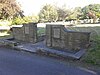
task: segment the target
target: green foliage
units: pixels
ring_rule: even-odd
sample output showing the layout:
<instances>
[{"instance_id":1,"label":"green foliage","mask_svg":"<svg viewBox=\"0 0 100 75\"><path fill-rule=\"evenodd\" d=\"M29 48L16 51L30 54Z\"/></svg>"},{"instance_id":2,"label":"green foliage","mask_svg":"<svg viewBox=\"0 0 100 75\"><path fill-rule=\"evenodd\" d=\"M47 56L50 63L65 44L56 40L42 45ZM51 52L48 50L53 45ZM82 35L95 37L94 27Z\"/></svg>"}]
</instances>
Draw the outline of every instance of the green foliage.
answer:
<instances>
[{"instance_id":1,"label":"green foliage","mask_svg":"<svg viewBox=\"0 0 100 75\"><path fill-rule=\"evenodd\" d=\"M100 12L96 12L96 15L99 19L100 17Z\"/></svg>"},{"instance_id":2,"label":"green foliage","mask_svg":"<svg viewBox=\"0 0 100 75\"><path fill-rule=\"evenodd\" d=\"M12 17L16 14L21 11L20 8L19 4L15 2L17 1L15 0L0 0L0 19L7 19Z\"/></svg>"},{"instance_id":3,"label":"green foliage","mask_svg":"<svg viewBox=\"0 0 100 75\"><path fill-rule=\"evenodd\" d=\"M100 37L98 37L94 39L93 44L94 44L92 48L89 49L84 59L85 62L95 65L99 65L100 67Z\"/></svg>"},{"instance_id":4,"label":"green foliage","mask_svg":"<svg viewBox=\"0 0 100 75\"><path fill-rule=\"evenodd\" d=\"M38 22L39 18L38 16L32 15L33 16L29 16L23 17L23 20L26 22L24 23L33 22Z\"/></svg>"},{"instance_id":5,"label":"green foliage","mask_svg":"<svg viewBox=\"0 0 100 75\"><path fill-rule=\"evenodd\" d=\"M97 14L100 14L100 4L91 4L87 6L86 5L83 9L82 7L82 12L85 14L83 15L85 19L86 18L88 17L87 13L91 11L94 13L92 14L95 14L99 19L100 16Z\"/></svg>"},{"instance_id":6,"label":"green foliage","mask_svg":"<svg viewBox=\"0 0 100 75\"><path fill-rule=\"evenodd\" d=\"M40 36L44 34L45 34L45 28L41 27L38 27L37 33L39 37Z\"/></svg>"},{"instance_id":7,"label":"green foliage","mask_svg":"<svg viewBox=\"0 0 100 75\"><path fill-rule=\"evenodd\" d=\"M71 13L68 17L68 19L80 19L82 14L81 9L81 7L76 7Z\"/></svg>"},{"instance_id":8,"label":"green foliage","mask_svg":"<svg viewBox=\"0 0 100 75\"><path fill-rule=\"evenodd\" d=\"M61 21L66 20L75 20L84 19L93 18L94 23L96 20L96 18L100 18L100 4L91 4L86 6L82 8L81 7L77 7L73 9L68 10L68 9L61 7L53 6L49 4L46 4L40 11L39 16L40 20L46 21L50 21L63 20Z\"/></svg>"},{"instance_id":9,"label":"green foliage","mask_svg":"<svg viewBox=\"0 0 100 75\"><path fill-rule=\"evenodd\" d=\"M25 23L34 22L38 22L39 19L38 16L26 16L22 18L20 17L16 17L16 18L12 20L12 25L17 25Z\"/></svg>"},{"instance_id":10,"label":"green foliage","mask_svg":"<svg viewBox=\"0 0 100 75\"><path fill-rule=\"evenodd\" d=\"M43 7L40 11L39 16L40 20L47 21L56 21L58 17L58 15L57 11L54 6L50 5L51 4L47 4L44 6Z\"/></svg>"},{"instance_id":11,"label":"green foliage","mask_svg":"<svg viewBox=\"0 0 100 75\"><path fill-rule=\"evenodd\" d=\"M25 21L20 17L17 18L17 17L12 21L12 25L17 25L25 23Z\"/></svg>"},{"instance_id":12,"label":"green foliage","mask_svg":"<svg viewBox=\"0 0 100 75\"><path fill-rule=\"evenodd\" d=\"M56 7L58 15L58 20L65 20L65 19L71 12L71 11L63 7Z\"/></svg>"}]
</instances>

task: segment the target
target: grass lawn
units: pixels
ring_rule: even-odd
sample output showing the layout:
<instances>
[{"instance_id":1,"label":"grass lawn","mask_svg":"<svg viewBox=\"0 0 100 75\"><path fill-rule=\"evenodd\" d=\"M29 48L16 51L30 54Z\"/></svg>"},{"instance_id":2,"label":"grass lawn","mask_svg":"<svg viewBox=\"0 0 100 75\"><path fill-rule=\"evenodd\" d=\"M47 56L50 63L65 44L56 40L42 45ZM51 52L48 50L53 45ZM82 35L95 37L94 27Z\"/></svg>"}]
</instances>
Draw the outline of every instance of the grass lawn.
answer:
<instances>
[{"instance_id":1,"label":"grass lawn","mask_svg":"<svg viewBox=\"0 0 100 75\"><path fill-rule=\"evenodd\" d=\"M44 34L45 34L45 28L43 27L38 27L38 31L37 32L38 36L40 36Z\"/></svg>"},{"instance_id":2,"label":"grass lawn","mask_svg":"<svg viewBox=\"0 0 100 75\"><path fill-rule=\"evenodd\" d=\"M11 33L5 32L0 32L0 39L4 39L12 37Z\"/></svg>"}]
</instances>

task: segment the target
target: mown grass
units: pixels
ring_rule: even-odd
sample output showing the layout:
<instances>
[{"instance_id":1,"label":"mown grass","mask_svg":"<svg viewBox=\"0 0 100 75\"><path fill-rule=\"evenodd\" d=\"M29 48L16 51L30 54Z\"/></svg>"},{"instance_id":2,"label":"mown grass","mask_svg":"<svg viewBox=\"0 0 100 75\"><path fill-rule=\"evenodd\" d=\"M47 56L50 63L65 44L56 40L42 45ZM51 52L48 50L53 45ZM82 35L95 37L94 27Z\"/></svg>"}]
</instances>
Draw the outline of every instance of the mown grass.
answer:
<instances>
[{"instance_id":1,"label":"mown grass","mask_svg":"<svg viewBox=\"0 0 100 75\"><path fill-rule=\"evenodd\" d=\"M45 33L45 28L41 27L38 27L38 28L37 32L38 36L44 35Z\"/></svg>"},{"instance_id":2,"label":"mown grass","mask_svg":"<svg viewBox=\"0 0 100 75\"><path fill-rule=\"evenodd\" d=\"M90 47L86 54L84 58L83 59L84 62L94 65L96 65L100 66L100 37L96 37L92 43L93 44L91 48Z\"/></svg>"},{"instance_id":3,"label":"mown grass","mask_svg":"<svg viewBox=\"0 0 100 75\"><path fill-rule=\"evenodd\" d=\"M12 36L11 32L9 31L2 31L4 32L0 32L0 39L2 39L11 38Z\"/></svg>"}]
</instances>

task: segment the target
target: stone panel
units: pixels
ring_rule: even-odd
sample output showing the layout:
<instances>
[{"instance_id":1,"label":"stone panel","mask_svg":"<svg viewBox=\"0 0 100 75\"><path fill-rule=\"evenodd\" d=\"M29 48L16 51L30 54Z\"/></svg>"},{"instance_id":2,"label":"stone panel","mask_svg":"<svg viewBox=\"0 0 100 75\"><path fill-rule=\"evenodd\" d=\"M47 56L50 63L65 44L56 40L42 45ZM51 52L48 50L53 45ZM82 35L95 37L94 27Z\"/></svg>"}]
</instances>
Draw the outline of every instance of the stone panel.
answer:
<instances>
[{"instance_id":1,"label":"stone panel","mask_svg":"<svg viewBox=\"0 0 100 75\"><path fill-rule=\"evenodd\" d=\"M29 34L29 27L27 26L25 26L25 34Z\"/></svg>"},{"instance_id":2,"label":"stone panel","mask_svg":"<svg viewBox=\"0 0 100 75\"><path fill-rule=\"evenodd\" d=\"M58 28L54 29L53 30L53 34L54 32L53 37L56 38L60 38L60 29Z\"/></svg>"}]
</instances>

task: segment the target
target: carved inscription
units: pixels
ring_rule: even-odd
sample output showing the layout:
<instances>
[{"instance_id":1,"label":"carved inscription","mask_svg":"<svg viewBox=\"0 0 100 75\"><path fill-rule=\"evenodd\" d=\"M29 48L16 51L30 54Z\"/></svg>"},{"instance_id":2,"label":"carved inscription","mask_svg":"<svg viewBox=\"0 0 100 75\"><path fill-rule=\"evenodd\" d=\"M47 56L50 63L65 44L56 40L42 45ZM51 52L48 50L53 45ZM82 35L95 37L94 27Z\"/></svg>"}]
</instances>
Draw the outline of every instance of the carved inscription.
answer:
<instances>
[{"instance_id":1,"label":"carved inscription","mask_svg":"<svg viewBox=\"0 0 100 75\"><path fill-rule=\"evenodd\" d=\"M60 30L61 29L57 28L53 30L54 32L54 33L53 37L56 38L60 38Z\"/></svg>"},{"instance_id":2,"label":"carved inscription","mask_svg":"<svg viewBox=\"0 0 100 75\"><path fill-rule=\"evenodd\" d=\"M29 27L25 27L25 34L29 34Z\"/></svg>"}]
</instances>

